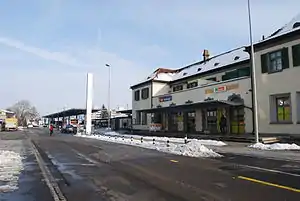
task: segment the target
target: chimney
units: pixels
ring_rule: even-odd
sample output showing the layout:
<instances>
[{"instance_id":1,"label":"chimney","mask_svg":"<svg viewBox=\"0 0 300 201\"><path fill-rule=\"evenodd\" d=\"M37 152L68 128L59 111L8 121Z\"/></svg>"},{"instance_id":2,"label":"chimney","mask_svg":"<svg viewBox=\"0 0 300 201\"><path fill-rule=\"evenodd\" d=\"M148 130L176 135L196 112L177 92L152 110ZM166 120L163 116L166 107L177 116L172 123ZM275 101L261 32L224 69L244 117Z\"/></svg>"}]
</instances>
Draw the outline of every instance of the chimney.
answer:
<instances>
[{"instance_id":1,"label":"chimney","mask_svg":"<svg viewBox=\"0 0 300 201\"><path fill-rule=\"evenodd\" d=\"M265 40L265 36L263 34L262 39L263 40Z\"/></svg>"},{"instance_id":2,"label":"chimney","mask_svg":"<svg viewBox=\"0 0 300 201\"><path fill-rule=\"evenodd\" d=\"M204 62L208 60L210 55L209 56L209 51L205 49L203 51L203 60Z\"/></svg>"}]
</instances>

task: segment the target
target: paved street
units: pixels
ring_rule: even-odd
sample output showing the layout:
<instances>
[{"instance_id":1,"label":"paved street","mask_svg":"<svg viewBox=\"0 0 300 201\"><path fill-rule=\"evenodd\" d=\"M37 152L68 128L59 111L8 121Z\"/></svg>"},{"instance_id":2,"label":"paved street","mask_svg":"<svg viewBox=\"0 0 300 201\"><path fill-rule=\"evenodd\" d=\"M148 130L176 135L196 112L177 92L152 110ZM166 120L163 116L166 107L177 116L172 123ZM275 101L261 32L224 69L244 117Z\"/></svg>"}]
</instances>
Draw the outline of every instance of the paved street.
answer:
<instances>
[{"instance_id":1,"label":"paved street","mask_svg":"<svg viewBox=\"0 0 300 201\"><path fill-rule=\"evenodd\" d=\"M31 138L47 168L50 172L62 193L64 198L71 201L118 200L122 201L127 200L145 201L152 200L158 201L169 200L173 201L180 200L204 200L213 201L226 200L248 201L270 200L274 201L293 200L299 200L300 184L300 164L295 162L256 158L248 156L240 156L227 153L223 158L211 159L192 158L168 154L142 148L111 143L90 139L79 138L68 135L56 135L50 138L43 129L32 129L27 131L18 133L19 137L9 141L7 136L0 141L1 146L9 144L15 147L27 157L25 161L25 168L19 180L19 191L8 193L2 193L1 200L18 200L22 201L39 200L53 200L49 190L39 168L29 145L30 141L26 137Z\"/></svg>"}]
</instances>

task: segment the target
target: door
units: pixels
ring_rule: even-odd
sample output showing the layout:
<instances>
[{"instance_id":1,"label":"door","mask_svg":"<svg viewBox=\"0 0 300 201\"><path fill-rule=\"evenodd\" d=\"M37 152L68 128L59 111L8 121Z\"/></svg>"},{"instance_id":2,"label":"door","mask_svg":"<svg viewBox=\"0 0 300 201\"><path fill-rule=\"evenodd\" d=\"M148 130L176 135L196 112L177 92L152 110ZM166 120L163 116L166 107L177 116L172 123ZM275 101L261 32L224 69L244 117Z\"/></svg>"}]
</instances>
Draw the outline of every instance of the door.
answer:
<instances>
[{"instance_id":1,"label":"door","mask_svg":"<svg viewBox=\"0 0 300 201\"><path fill-rule=\"evenodd\" d=\"M187 132L190 133L195 133L196 129L196 123L195 125L196 119L195 120L196 115L194 111L192 112L188 112L187 115Z\"/></svg>"},{"instance_id":2,"label":"door","mask_svg":"<svg viewBox=\"0 0 300 201\"><path fill-rule=\"evenodd\" d=\"M208 129L210 133L218 133L218 126L217 121L218 123L217 113L217 109L209 109L209 111L208 109L206 113L207 119L207 131Z\"/></svg>"},{"instance_id":3,"label":"door","mask_svg":"<svg viewBox=\"0 0 300 201\"><path fill-rule=\"evenodd\" d=\"M231 133L234 134L241 134L245 133L245 130L244 109L243 107L238 107L240 108L231 108L230 111L230 123Z\"/></svg>"}]
</instances>

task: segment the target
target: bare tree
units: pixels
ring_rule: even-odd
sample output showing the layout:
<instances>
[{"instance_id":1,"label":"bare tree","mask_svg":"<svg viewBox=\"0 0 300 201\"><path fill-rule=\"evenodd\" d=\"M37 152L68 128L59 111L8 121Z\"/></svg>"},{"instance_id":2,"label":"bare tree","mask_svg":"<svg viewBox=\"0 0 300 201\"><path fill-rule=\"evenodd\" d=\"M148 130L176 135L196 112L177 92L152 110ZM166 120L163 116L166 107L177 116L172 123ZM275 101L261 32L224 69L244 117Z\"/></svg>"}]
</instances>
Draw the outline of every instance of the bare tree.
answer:
<instances>
[{"instance_id":1,"label":"bare tree","mask_svg":"<svg viewBox=\"0 0 300 201\"><path fill-rule=\"evenodd\" d=\"M27 121L39 117L39 115L35 107L31 105L31 104L29 101L25 100L21 100L9 108L7 109L15 113L18 120L18 124L24 126L28 125L27 124Z\"/></svg>"},{"instance_id":2,"label":"bare tree","mask_svg":"<svg viewBox=\"0 0 300 201\"><path fill-rule=\"evenodd\" d=\"M101 110L101 118L108 118L108 111L104 104L103 103Z\"/></svg>"}]
</instances>

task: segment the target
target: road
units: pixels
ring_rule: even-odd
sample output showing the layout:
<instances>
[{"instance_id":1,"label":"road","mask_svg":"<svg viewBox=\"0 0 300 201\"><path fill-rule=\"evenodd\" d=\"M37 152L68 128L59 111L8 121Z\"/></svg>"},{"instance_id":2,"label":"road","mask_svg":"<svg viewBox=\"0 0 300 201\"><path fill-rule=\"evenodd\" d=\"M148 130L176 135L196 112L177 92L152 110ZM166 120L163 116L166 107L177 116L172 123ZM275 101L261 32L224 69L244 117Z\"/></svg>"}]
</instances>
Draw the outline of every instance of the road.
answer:
<instances>
[{"instance_id":1,"label":"road","mask_svg":"<svg viewBox=\"0 0 300 201\"><path fill-rule=\"evenodd\" d=\"M299 200L300 194L300 164L295 162L257 158L227 154L223 158L211 159L192 158L168 154L152 150L100 141L91 139L79 138L68 135L58 135L50 137L43 129L32 129L27 131L23 141L27 143L32 142L36 148L37 156L39 162L32 162L31 172L22 174L35 174L35 179L25 184L20 181L20 189L31 186L31 191L39 192L39 194L27 193L32 196L27 199L13 199L22 201L37 200L53 200L47 184L47 177L41 181L42 172L36 169L40 164L48 169L51 182L62 194L61 200L76 201L102 201L124 201L128 200L139 201L184 201L188 200L207 201L242 201L258 201L262 200L283 201ZM39 196L43 193L43 199Z\"/></svg>"}]
</instances>

